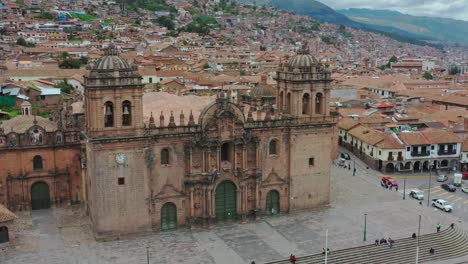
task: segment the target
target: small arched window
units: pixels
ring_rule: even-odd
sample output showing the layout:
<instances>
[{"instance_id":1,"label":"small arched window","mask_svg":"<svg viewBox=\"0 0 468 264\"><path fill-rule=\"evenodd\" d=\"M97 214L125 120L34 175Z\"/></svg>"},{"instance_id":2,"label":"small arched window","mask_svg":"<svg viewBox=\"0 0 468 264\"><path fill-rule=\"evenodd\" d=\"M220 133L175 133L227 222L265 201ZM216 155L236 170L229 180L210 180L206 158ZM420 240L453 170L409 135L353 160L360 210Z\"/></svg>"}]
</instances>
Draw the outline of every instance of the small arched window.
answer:
<instances>
[{"instance_id":1,"label":"small arched window","mask_svg":"<svg viewBox=\"0 0 468 264\"><path fill-rule=\"evenodd\" d=\"M108 101L108 102L105 103L105 127L113 127L114 125L114 110L113 103Z\"/></svg>"},{"instance_id":2,"label":"small arched window","mask_svg":"<svg viewBox=\"0 0 468 264\"><path fill-rule=\"evenodd\" d=\"M161 150L161 165L169 165L170 163L170 154L169 150L165 148L166 149Z\"/></svg>"},{"instance_id":3,"label":"small arched window","mask_svg":"<svg viewBox=\"0 0 468 264\"><path fill-rule=\"evenodd\" d=\"M122 104L122 125L125 126L131 126L131 121L132 123L131 116L131 105L130 101L124 101Z\"/></svg>"},{"instance_id":4,"label":"small arched window","mask_svg":"<svg viewBox=\"0 0 468 264\"><path fill-rule=\"evenodd\" d=\"M315 106L315 110L316 114L322 114L323 108L323 97L321 93L317 93L316 96Z\"/></svg>"},{"instance_id":5,"label":"small arched window","mask_svg":"<svg viewBox=\"0 0 468 264\"><path fill-rule=\"evenodd\" d=\"M278 153L278 151L277 140L274 139L270 141L269 148L269 154L272 155L277 155Z\"/></svg>"},{"instance_id":6,"label":"small arched window","mask_svg":"<svg viewBox=\"0 0 468 264\"><path fill-rule=\"evenodd\" d=\"M307 93L303 95L302 106L302 114L309 114L310 108L310 98L309 93L308 95Z\"/></svg>"},{"instance_id":7,"label":"small arched window","mask_svg":"<svg viewBox=\"0 0 468 264\"><path fill-rule=\"evenodd\" d=\"M36 170L42 170L43 168L43 160L41 156L37 155L33 158L33 169Z\"/></svg>"},{"instance_id":8,"label":"small arched window","mask_svg":"<svg viewBox=\"0 0 468 264\"><path fill-rule=\"evenodd\" d=\"M221 161L231 161L231 144L229 143L223 143L221 147Z\"/></svg>"}]
</instances>

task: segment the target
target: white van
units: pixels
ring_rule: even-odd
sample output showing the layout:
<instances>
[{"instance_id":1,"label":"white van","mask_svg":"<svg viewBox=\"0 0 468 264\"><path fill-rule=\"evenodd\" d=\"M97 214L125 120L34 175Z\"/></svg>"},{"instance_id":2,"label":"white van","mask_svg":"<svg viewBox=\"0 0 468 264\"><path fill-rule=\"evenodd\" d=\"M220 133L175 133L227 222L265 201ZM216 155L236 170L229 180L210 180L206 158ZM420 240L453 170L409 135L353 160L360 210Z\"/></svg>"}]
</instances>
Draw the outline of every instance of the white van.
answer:
<instances>
[{"instance_id":1,"label":"white van","mask_svg":"<svg viewBox=\"0 0 468 264\"><path fill-rule=\"evenodd\" d=\"M454 175L454 179L453 184L458 187L460 187L462 184L462 175L463 177L462 173L455 173Z\"/></svg>"}]
</instances>

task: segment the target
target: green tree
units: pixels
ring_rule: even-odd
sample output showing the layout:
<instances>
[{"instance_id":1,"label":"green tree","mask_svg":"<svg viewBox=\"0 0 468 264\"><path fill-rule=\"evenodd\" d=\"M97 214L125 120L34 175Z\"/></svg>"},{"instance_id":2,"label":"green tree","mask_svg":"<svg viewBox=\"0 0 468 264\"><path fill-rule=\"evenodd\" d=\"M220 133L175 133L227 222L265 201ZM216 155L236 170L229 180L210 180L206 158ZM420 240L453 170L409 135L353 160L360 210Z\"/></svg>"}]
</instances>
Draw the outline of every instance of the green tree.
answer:
<instances>
[{"instance_id":1,"label":"green tree","mask_svg":"<svg viewBox=\"0 0 468 264\"><path fill-rule=\"evenodd\" d=\"M455 65L451 65L448 70L449 74L451 75L455 75L460 73L461 71L459 67Z\"/></svg>"},{"instance_id":2,"label":"green tree","mask_svg":"<svg viewBox=\"0 0 468 264\"><path fill-rule=\"evenodd\" d=\"M428 80L432 80L433 78L432 74L428 72L426 72L421 76L425 79Z\"/></svg>"},{"instance_id":3,"label":"green tree","mask_svg":"<svg viewBox=\"0 0 468 264\"><path fill-rule=\"evenodd\" d=\"M69 84L68 83L67 79L64 79L63 81L57 84L57 88L60 88L62 93L70 94L74 89L74 87Z\"/></svg>"},{"instance_id":4,"label":"green tree","mask_svg":"<svg viewBox=\"0 0 468 264\"><path fill-rule=\"evenodd\" d=\"M168 16L160 16L162 17L158 17L155 21L158 25L165 27L169 30L174 30L175 28L175 24L172 18Z\"/></svg>"},{"instance_id":5,"label":"green tree","mask_svg":"<svg viewBox=\"0 0 468 264\"><path fill-rule=\"evenodd\" d=\"M396 56L394 54L389 60L386 66L388 68L390 68L392 63L398 62L398 60Z\"/></svg>"}]
</instances>

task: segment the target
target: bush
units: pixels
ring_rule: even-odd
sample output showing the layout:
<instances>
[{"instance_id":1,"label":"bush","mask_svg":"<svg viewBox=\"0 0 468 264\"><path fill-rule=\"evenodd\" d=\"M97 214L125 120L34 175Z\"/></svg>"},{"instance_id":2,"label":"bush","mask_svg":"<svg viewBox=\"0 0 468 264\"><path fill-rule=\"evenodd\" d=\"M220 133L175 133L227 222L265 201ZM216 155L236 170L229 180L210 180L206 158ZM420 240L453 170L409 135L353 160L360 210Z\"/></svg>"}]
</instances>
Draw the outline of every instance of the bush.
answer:
<instances>
[{"instance_id":1,"label":"bush","mask_svg":"<svg viewBox=\"0 0 468 264\"><path fill-rule=\"evenodd\" d=\"M19 38L16 43L18 45L26 47L35 47L35 44L33 43L28 42L23 38Z\"/></svg>"}]
</instances>

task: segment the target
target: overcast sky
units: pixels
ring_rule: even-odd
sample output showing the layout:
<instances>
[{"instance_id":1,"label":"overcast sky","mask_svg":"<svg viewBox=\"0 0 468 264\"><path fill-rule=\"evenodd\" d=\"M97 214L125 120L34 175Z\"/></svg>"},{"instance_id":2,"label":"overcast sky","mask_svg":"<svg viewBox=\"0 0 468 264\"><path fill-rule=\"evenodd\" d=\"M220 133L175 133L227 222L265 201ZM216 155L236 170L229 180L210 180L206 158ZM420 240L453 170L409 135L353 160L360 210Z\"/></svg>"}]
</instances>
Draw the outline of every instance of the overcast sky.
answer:
<instances>
[{"instance_id":1,"label":"overcast sky","mask_svg":"<svg viewBox=\"0 0 468 264\"><path fill-rule=\"evenodd\" d=\"M399 12L412 15L425 16L431 16L442 17L465 20L468 21L468 0L319 0L319 1L336 9L357 8L386 9L399 11Z\"/></svg>"}]
</instances>

